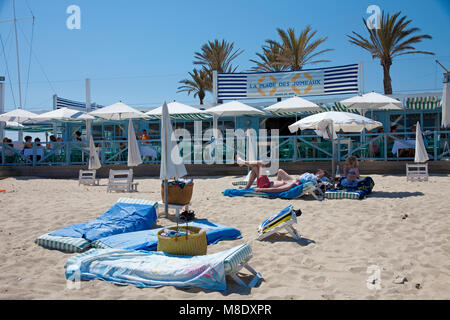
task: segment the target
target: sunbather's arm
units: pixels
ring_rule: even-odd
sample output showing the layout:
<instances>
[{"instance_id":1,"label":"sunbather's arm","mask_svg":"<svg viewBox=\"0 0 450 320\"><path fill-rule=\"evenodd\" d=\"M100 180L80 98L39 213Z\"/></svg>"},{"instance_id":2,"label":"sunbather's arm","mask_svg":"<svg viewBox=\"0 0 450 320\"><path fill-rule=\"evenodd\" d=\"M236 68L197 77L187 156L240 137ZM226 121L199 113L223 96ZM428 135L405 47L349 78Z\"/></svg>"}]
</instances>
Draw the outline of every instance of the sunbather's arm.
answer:
<instances>
[{"instance_id":1,"label":"sunbather's arm","mask_svg":"<svg viewBox=\"0 0 450 320\"><path fill-rule=\"evenodd\" d=\"M266 192L277 193L286 191L298 185L295 181L294 181L290 183L279 187L265 188L255 188L254 191L257 192Z\"/></svg>"}]
</instances>

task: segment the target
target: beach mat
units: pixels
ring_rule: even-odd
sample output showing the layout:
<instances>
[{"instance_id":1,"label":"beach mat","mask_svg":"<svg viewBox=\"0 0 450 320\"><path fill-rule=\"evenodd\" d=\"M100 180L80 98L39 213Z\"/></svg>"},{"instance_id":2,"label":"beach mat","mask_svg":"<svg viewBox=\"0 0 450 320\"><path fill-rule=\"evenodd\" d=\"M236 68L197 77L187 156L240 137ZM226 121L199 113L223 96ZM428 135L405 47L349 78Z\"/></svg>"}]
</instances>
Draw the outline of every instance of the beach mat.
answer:
<instances>
[{"instance_id":1,"label":"beach mat","mask_svg":"<svg viewBox=\"0 0 450 320\"><path fill-rule=\"evenodd\" d=\"M157 233L161 230L168 227L155 228L156 229L133 232L105 237L95 241L90 245L94 248L113 248L156 251L157 247L158 241ZM237 229L219 224L211 222L205 219L190 221L187 226L192 226L204 229L206 229L207 245L214 244L222 240L233 240L242 238L241 232ZM185 223L180 223L179 226L185 226Z\"/></svg>"},{"instance_id":2,"label":"beach mat","mask_svg":"<svg viewBox=\"0 0 450 320\"><path fill-rule=\"evenodd\" d=\"M243 196L244 197L256 197L274 199L278 198L283 199L294 199L299 197L303 195L305 191L309 189L316 184L313 182L306 182L308 183L301 184L289 190L282 192L278 193L262 192L255 192L254 189L256 188L242 189L226 189L223 193L223 195L231 197Z\"/></svg>"}]
</instances>

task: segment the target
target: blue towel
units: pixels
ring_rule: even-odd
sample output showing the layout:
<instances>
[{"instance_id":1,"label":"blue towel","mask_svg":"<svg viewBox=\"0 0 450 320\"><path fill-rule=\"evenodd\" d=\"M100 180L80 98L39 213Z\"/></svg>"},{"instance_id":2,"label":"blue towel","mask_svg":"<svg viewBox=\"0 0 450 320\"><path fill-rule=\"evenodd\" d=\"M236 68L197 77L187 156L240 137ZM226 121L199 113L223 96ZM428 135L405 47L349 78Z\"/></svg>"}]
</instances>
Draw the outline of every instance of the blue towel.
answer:
<instances>
[{"instance_id":1,"label":"blue towel","mask_svg":"<svg viewBox=\"0 0 450 320\"><path fill-rule=\"evenodd\" d=\"M50 233L50 235L55 236L82 238L90 241L94 241L104 237L122 233L144 230L152 228L157 219L156 209L153 205L143 204L135 204L119 202L115 204L101 216L91 221L84 223L71 225Z\"/></svg>"},{"instance_id":2,"label":"blue towel","mask_svg":"<svg viewBox=\"0 0 450 320\"><path fill-rule=\"evenodd\" d=\"M293 199L298 197L302 195L303 189L303 184L294 187L286 191L278 193L262 192L254 192L254 188L244 189L227 189L222 193L226 196L232 197L241 196L253 196L266 198L270 198Z\"/></svg>"},{"instance_id":3,"label":"blue towel","mask_svg":"<svg viewBox=\"0 0 450 320\"><path fill-rule=\"evenodd\" d=\"M154 229L115 235L99 239L94 245L100 244L100 247L104 247L117 248L131 250L142 250L153 251L157 250L157 246L158 240L157 233L167 227L163 227ZM230 240L242 238L241 232L237 229L230 227L210 222L206 220L198 220L187 223L191 226L207 229L206 235L207 237L207 244L214 244L222 240ZM184 224L179 224L179 226L185 226L185 222Z\"/></svg>"}]
</instances>

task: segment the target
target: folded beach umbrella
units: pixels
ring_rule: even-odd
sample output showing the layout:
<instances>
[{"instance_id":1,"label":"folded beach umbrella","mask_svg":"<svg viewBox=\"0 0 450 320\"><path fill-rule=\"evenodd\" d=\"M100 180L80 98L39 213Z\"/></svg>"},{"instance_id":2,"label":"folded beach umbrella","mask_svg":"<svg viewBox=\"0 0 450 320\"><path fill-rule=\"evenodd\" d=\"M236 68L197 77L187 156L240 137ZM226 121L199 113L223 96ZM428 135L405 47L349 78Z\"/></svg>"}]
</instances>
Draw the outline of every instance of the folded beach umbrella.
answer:
<instances>
[{"instance_id":1,"label":"folded beach umbrella","mask_svg":"<svg viewBox=\"0 0 450 320\"><path fill-rule=\"evenodd\" d=\"M92 135L90 135L89 138L89 158L88 169L91 170L96 170L100 168L101 166L101 162L100 162L96 147L95 146L94 141Z\"/></svg>"},{"instance_id":2,"label":"folded beach umbrella","mask_svg":"<svg viewBox=\"0 0 450 320\"><path fill-rule=\"evenodd\" d=\"M128 166L137 166L143 163L142 159L137 141L132 119L130 117L128 127L128 155L127 162Z\"/></svg>"},{"instance_id":3,"label":"folded beach umbrella","mask_svg":"<svg viewBox=\"0 0 450 320\"><path fill-rule=\"evenodd\" d=\"M164 101L162 108L161 133L161 156L160 179L164 181L164 195L165 213L168 214L168 179L180 178L188 174L187 172L180 154L171 123L167 103Z\"/></svg>"},{"instance_id":4,"label":"folded beach umbrella","mask_svg":"<svg viewBox=\"0 0 450 320\"><path fill-rule=\"evenodd\" d=\"M333 140L337 138L336 133L341 130L345 132L361 132L365 129L369 131L381 126L382 126L382 123L360 115L352 113L344 112L329 111L316 114L306 117L290 125L289 130L293 133L298 130L311 129L315 129L317 134L329 139L333 136ZM334 140L332 144L333 149L332 164L332 175L335 176L335 144Z\"/></svg>"},{"instance_id":5,"label":"folded beach umbrella","mask_svg":"<svg viewBox=\"0 0 450 320\"><path fill-rule=\"evenodd\" d=\"M416 131L415 152L415 157L414 162L418 163L422 163L428 161L429 159L424 143L419 121L418 121L416 125Z\"/></svg>"},{"instance_id":6,"label":"folded beach umbrella","mask_svg":"<svg viewBox=\"0 0 450 320\"><path fill-rule=\"evenodd\" d=\"M322 111L323 109L318 105L310 101L297 96L292 97L287 99L276 103L264 109L265 111L269 111L274 114L282 116L293 115L302 112L309 112Z\"/></svg>"},{"instance_id":7,"label":"folded beach umbrella","mask_svg":"<svg viewBox=\"0 0 450 320\"><path fill-rule=\"evenodd\" d=\"M445 128L446 128L450 126L450 87L448 86L448 82L444 82L444 86L442 98L442 114L441 119L442 117L441 126Z\"/></svg>"},{"instance_id":8,"label":"folded beach umbrella","mask_svg":"<svg viewBox=\"0 0 450 320\"><path fill-rule=\"evenodd\" d=\"M358 95L344 100L340 101L340 103L348 108L360 110L364 112L365 111L370 109L387 110L395 109L399 110L404 109L402 103L398 100L375 92L371 92L362 95Z\"/></svg>"}]
</instances>

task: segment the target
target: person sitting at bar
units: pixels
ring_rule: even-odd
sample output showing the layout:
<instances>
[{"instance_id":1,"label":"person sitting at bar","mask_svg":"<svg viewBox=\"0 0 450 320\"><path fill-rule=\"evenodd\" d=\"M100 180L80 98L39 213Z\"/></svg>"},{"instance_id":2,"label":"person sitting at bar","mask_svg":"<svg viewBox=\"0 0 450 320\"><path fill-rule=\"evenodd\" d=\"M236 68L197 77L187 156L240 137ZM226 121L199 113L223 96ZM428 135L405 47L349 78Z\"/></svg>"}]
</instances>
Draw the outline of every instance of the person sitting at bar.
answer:
<instances>
[{"instance_id":1,"label":"person sitting at bar","mask_svg":"<svg viewBox=\"0 0 450 320\"><path fill-rule=\"evenodd\" d=\"M32 141L32 137L30 136L25 136L24 139L25 143L24 145L24 149L31 149L33 148Z\"/></svg>"},{"instance_id":2,"label":"person sitting at bar","mask_svg":"<svg viewBox=\"0 0 450 320\"><path fill-rule=\"evenodd\" d=\"M146 129L144 129L142 130L142 134L138 131L137 130L137 134L140 140L150 140L150 136L147 133ZM147 141L142 143L149 144L149 142Z\"/></svg>"}]
</instances>

